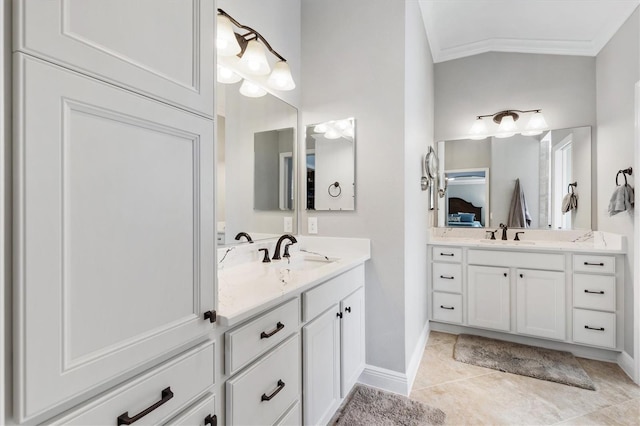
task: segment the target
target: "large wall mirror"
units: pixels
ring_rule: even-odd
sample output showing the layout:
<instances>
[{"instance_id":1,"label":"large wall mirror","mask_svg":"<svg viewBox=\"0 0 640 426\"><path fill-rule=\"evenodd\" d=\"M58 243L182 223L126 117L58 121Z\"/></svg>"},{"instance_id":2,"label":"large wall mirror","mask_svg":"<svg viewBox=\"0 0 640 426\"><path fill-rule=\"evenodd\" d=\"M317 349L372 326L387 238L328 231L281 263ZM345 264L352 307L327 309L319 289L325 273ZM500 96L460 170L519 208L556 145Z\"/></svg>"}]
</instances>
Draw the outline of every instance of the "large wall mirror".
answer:
<instances>
[{"instance_id":1,"label":"large wall mirror","mask_svg":"<svg viewBox=\"0 0 640 426\"><path fill-rule=\"evenodd\" d=\"M591 170L591 128L587 127L551 130L536 136L517 135L507 138L488 137L482 140L451 140L438 143L438 154L446 184L446 191L438 203L438 225L449 227L484 227L497 228L501 223L508 224L510 214L522 214L523 203L511 204L515 193L522 194L525 201L527 222L523 227L542 229L592 229ZM577 207L564 212L563 204L571 193L577 198Z\"/></svg>"},{"instance_id":2,"label":"large wall mirror","mask_svg":"<svg viewBox=\"0 0 640 426\"><path fill-rule=\"evenodd\" d=\"M240 94L237 85L217 84L217 158L216 205L218 240L219 246L239 243L235 238L241 232L247 232L254 241L278 236L285 232L297 233L296 212L296 160L297 109L270 94L257 98L250 98Z\"/></svg>"},{"instance_id":3,"label":"large wall mirror","mask_svg":"<svg viewBox=\"0 0 640 426\"><path fill-rule=\"evenodd\" d=\"M351 211L355 209L355 118L345 118L306 126L306 210L314 210Z\"/></svg>"}]
</instances>

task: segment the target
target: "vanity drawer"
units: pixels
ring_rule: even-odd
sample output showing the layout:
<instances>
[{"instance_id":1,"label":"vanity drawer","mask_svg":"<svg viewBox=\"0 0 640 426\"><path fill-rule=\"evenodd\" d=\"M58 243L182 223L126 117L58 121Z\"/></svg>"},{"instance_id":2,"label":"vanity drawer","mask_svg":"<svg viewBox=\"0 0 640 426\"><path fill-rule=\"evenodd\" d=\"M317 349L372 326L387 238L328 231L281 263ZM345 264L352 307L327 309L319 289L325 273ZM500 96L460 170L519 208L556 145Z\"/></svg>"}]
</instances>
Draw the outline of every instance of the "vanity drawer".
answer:
<instances>
[{"instance_id":1,"label":"vanity drawer","mask_svg":"<svg viewBox=\"0 0 640 426\"><path fill-rule=\"evenodd\" d=\"M232 375L260 355L284 340L298 330L300 311L299 299L296 298L250 321L244 325L225 333L225 348L226 352L225 361L225 369L228 375Z\"/></svg>"},{"instance_id":2,"label":"vanity drawer","mask_svg":"<svg viewBox=\"0 0 640 426\"><path fill-rule=\"evenodd\" d=\"M469 249L467 256L467 264L473 265L512 267L543 270L564 271L565 267L565 254L507 251Z\"/></svg>"},{"instance_id":3,"label":"vanity drawer","mask_svg":"<svg viewBox=\"0 0 640 426\"><path fill-rule=\"evenodd\" d=\"M615 340L616 332L615 327L616 317L614 313L610 313L578 309L573 309L573 341L579 343L610 348L615 348L616 345Z\"/></svg>"},{"instance_id":4,"label":"vanity drawer","mask_svg":"<svg viewBox=\"0 0 640 426\"><path fill-rule=\"evenodd\" d=\"M432 260L440 262L455 262L460 263L462 259L462 249L457 247L437 246L432 248Z\"/></svg>"},{"instance_id":5,"label":"vanity drawer","mask_svg":"<svg viewBox=\"0 0 640 426\"><path fill-rule=\"evenodd\" d=\"M433 316L434 320L437 320L455 323L462 323L462 296L458 294L454 294L435 292L433 294Z\"/></svg>"},{"instance_id":6,"label":"vanity drawer","mask_svg":"<svg viewBox=\"0 0 640 426\"><path fill-rule=\"evenodd\" d=\"M226 423L232 425L273 425L300 396L300 339L298 333L241 373L226 382L226 394L227 416Z\"/></svg>"},{"instance_id":7,"label":"vanity drawer","mask_svg":"<svg viewBox=\"0 0 640 426\"><path fill-rule=\"evenodd\" d=\"M302 415L301 402L297 401L282 418L277 421L276 426L297 426L302 424Z\"/></svg>"},{"instance_id":8,"label":"vanity drawer","mask_svg":"<svg viewBox=\"0 0 640 426\"><path fill-rule=\"evenodd\" d=\"M364 265L360 265L355 268L348 271L317 286L302 294L303 312L303 320L307 322L313 319L332 306L338 303L343 299L364 285Z\"/></svg>"},{"instance_id":9,"label":"vanity drawer","mask_svg":"<svg viewBox=\"0 0 640 426\"><path fill-rule=\"evenodd\" d=\"M575 272L597 272L613 274L615 273L615 256L587 255L573 255L573 268Z\"/></svg>"},{"instance_id":10,"label":"vanity drawer","mask_svg":"<svg viewBox=\"0 0 640 426\"><path fill-rule=\"evenodd\" d=\"M462 293L462 268L460 264L450 263L433 263L433 290L437 291L451 292Z\"/></svg>"},{"instance_id":11,"label":"vanity drawer","mask_svg":"<svg viewBox=\"0 0 640 426\"><path fill-rule=\"evenodd\" d=\"M610 275L602 275L580 274L578 273L573 275L573 301L574 307L610 311L615 311L616 300L615 295L615 277Z\"/></svg>"},{"instance_id":12,"label":"vanity drawer","mask_svg":"<svg viewBox=\"0 0 640 426\"><path fill-rule=\"evenodd\" d=\"M163 364L94 400L69 415L58 418L47 424L64 425L89 425L118 424L118 418L124 414L133 417L161 400L161 396L168 401L140 419L139 423L148 424L160 424L165 422L192 403L198 396L206 392L215 383L214 348L214 342L209 341ZM169 398L172 392L173 396Z\"/></svg>"},{"instance_id":13,"label":"vanity drawer","mask_svg":"<svg viewBox=\"0 0 640 426\"><path fill-rule=\"evenodd\" d=\"M204 425L208 420L209 424L217 424L217 418L215 402L215 395L208 393L205 397L183 412L169 421L164 425L180 426Z\"/></svg>"}]
</instances>

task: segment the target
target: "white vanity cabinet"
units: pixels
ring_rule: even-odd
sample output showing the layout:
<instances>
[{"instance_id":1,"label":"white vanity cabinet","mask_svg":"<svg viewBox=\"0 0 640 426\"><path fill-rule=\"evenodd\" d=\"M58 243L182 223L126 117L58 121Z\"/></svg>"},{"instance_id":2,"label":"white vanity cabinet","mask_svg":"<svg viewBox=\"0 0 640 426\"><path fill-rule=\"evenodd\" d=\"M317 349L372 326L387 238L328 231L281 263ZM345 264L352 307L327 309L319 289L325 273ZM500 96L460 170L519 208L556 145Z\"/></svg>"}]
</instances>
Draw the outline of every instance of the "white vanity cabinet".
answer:
<instances>
[{"instance_id":1,"label":"white vanity cabinet","mask_svg":"<svg viewBox=\"0 0 640 426\"><path fill-rule=\"evenodd\" d=\"M50 1L15 1L14 107L14 261L14 421L40 423L59 415L79 424L113 424L123 412L145 423L163 423L213 390L215 358L214 343L191 353L214 330L216 299L214 254L214 177L213 88L213 0L178 2L166 0L139 2L97 0L91 2L54 0Z\"/></svg>"},{"instance_id":2,"label":"white vanity cabinet","mask_svg":"<svg viewBox=\"0 0 640 426\"><path fill-rule=\"evenodd\" d=\"M501 267L492 267L469 265L468 270L468 285L467 289L468 311L468 325L504 331L509 331L511 320L510 286L509 269Z\"/></svg>"},{"instance_id":3,"label":"white vanity cabinet","mask_svg":"<svg viewBox=\"0 0 640 426\"><path fill-rule=\"evenodd\" d=\"M15 43L15 49L53 62L91 76L212 118L215 80L213 76L215 8L213 0L191 0L175 1L163 0L141 1L118 0L90 1L71 1L59 0L37 1L16 1Z\"/></svg>"},{"instance_id":4,"label":"white vanity cabinet","mask_svg":"<svg viewBox=\"0 0 640 426\"><path fill-rule=\"evenodd\" d=\"M548 339L569 344L576 344L619 351L622 347L621 325L623 304L619 293L624 278L616 266L622 262L622 253L604 254L554 249L535 249L515 243L510 250L504 249L509 243L487 241L481 243L469 243L469 245L451 246L440 243L429 247L431 278L428 286L431 306L430 318L434 323L433 329L454 332L464 332L466 327L486 330L479 333L500 338L496 332L515 336L514 341L525 341L528 337Z\"/></svg>"},{"instance_id":5,"label":"white vanity cabinet","mask_svg":"<svg viewBox=\"0 0 640 426\"><path fill-rule=\"evenodd\" d=\"M566 320L565 272L527 269L516 269L517 291L517 333L559 340L564 340L566 336L565 328Z\"/></svg>"},{"instance_id":6,"label":"white vanity cabinet","mask_svg":"<svg viewBox=\"0 0 640 426\"><path fill-rule=\"evenodd\" d=\"M303 329L303 401L304 425L327 424L342 400L348 393L364 368L365 357L364 332L364 266L359 266L303 293L303 316L307 322Z\"/></svg>"}]
</instances>

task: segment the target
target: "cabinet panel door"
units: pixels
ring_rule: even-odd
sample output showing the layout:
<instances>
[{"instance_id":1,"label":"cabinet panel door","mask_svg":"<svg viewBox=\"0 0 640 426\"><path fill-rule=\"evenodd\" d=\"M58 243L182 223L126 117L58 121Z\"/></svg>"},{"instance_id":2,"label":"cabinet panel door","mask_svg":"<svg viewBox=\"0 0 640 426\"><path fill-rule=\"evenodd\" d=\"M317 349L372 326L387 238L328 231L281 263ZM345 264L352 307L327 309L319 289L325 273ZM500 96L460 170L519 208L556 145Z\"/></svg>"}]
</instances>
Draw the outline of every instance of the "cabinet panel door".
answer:
<instances>
[{"instance_id":1,"label":"cabinet panel door","mask_svg":"<svg viewBox=\"0 0 640 426\"><path fill-rule=\"evenodd\" d=\"M77 70L105 80L209 116L213 116L214 64L214 28L215 14L213 0L50 0L15 2L17 9L15 48L19 50Z\"/></svg>"},{"instance_id":2,"label":"cabinet panel door","mask_svg":"<svg viewBox=\"0 0 640 426\"><path fill-rule=\"evenodd\" d=\"M326 424L340 404L340 320L337 315L339 311L339 305L336 304L323 314L306 325L303 329L303 411L304 425L311 425Z\"/></svg>"},{"instance_id":3,"label":"cabinet panel door","mask_svg":"<svg viewBox=\"0 0 640 426\"><path fill-rule=\"evenodd\" d=\"M509 269L497 267L468 266L468 288L467 292L468 300L468 325L506 331L510 331L510 290Z\"/></svg>"},{"instance_id":4,"label":"cabinet panel door","mask_svg":"<svg viewBox=\"0 0 640 426\"><path fill-rule=\"evenodd\" d=\"M566 308L565 301L565 274L561 272L517 269L517 332L519 333L554 339L565 340L565 327Z\"/></svg>"},{"instance_id":5,"label":"cabinet panel door","mask_svg":"<svg viewBox=\"0 0 640 426\"><path fill-rule=\"evenodd\" d=\"M365 333L364 288L360 288L356 292L344 299L341 303L341 311L343 315L341 323L341 396L343 399L348 393L356 382L364 368L365 362Z\"/></svg>"},{"instance_id":6,"label":"cabinet panel door","mask_svg":"<svg viewBox=\"0 0 640 426\"><path fill-rule=\"evenodd\" d=\"M131 372L211 331L211 324L203 319L204 312L215 308L213 204L213 124L209 120L21 54L16 54L18 85L15 154L15 178L16 306L16 325L19 338L16 347L16 413L20 420L33 418L51 410L59 411L112 385L122 373Z\"/></svg>"}]
</instances>

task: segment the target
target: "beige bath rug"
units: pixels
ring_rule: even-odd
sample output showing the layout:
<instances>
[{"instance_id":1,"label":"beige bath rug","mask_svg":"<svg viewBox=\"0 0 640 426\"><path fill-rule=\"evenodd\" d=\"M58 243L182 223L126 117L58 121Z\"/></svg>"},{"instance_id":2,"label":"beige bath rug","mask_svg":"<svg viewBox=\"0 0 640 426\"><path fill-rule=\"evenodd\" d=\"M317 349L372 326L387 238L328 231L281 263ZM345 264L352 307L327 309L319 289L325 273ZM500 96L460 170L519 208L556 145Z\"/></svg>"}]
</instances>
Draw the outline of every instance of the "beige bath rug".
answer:
<instances>
[{"instance_id":1,"label":"beige bath rug","mask_svg":"<svg viewBox=\"0 0 640 426\"><path fill-rule=\"evenodd\" d=\"M430 407L424 404L399 395L357 384L351 391L334 417L329 424L335 426L352 426L356 425L377 426L407 426L440 425L444 424L446 416L442 410Z\"/></svg>"},{"instance_id":2,"label":"beige bath rug","mask_svg":"<svg viewBox=\"0 0 640 426\"><path fill-rule=\"evenodd\" d=\"M564 384L590 390L596 390L593 382L574 356L570 353L503 341L477 336L460 334L454 348L454 359L465 363L511 373Z\"/></svg>"}]
</instances>

